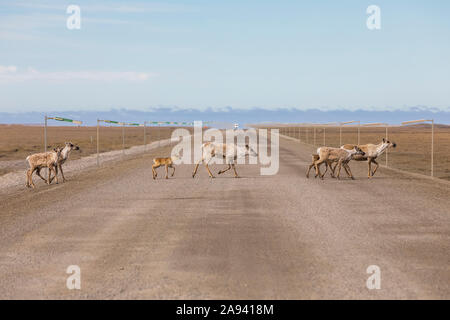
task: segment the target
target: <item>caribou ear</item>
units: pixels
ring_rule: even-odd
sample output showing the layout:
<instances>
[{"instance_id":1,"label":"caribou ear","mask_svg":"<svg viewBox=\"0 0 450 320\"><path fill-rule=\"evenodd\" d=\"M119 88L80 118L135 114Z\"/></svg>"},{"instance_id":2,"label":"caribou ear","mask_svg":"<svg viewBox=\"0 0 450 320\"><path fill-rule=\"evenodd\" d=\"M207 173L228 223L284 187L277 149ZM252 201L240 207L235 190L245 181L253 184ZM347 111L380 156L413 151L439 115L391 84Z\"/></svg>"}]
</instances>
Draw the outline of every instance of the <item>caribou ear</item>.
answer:
<instances>
[{"instance_id":1,"label":"caribou ear","mask_svg":"<svg viewBox=\"0 0 450 320\"><path fill-rule=\"evenodd\" d=\"M384 144L386 142L385 138L383 138L382 141Z\"/></svg>"}]
</instances>

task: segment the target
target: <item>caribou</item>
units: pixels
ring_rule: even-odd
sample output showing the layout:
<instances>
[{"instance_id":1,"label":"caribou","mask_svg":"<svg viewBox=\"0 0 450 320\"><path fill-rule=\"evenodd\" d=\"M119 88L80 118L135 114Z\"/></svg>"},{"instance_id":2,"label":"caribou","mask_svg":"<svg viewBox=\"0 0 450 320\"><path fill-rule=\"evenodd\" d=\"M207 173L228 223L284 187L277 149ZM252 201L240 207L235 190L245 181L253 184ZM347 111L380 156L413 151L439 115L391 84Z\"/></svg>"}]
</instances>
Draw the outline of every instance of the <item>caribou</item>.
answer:
<instances>
[{"instance_id":1,"label":"caribou","mask_svg":"<svg viewBox=\"0 0 450 320\"><path fill-rule=\"evenodd\" d=\"M197 163L194 169L192 176L194 178L197 172L200 163L204 163L207 171L210 178L215 178L211 172L208 165L212 158L217 157L225 159L225 163L229 166L227 168L218 172L219 175L233 168L235 178L239 178L235 167L235 163L238 158L243 158L247 155L255 156L259 155L247 144L245 146L241 146L230 143L221 143L207 142L202 145L202 157Z\"/></svg>"},{"instance_id":2,"label":"caribou","mask_svg":"<svg viewBox=\"0 0 450 320\"><path fill-rule=\"evenodd\" d=\"M358 146L354 146L352 149L348 150L349 149L326 147L317 148L318 158L313 155L313 164L309 167L313 166L315 167L316 175L323 179L326 171L321 175L319 166L324 163L331 168L331 162L337 162L338 169L337 178L340 179L340 175L341 167L343 166L348 176L353 180L354 178L348 165L348 162L358 155L364 156L365 152L361 150ZM334 176L335 167L332 171L332 176ZM309 169L306 176L309 177Z\"/></svg>"},{"instance_id":3,"label":"caribou","mask_svg":"<svg viewBox=\"0 0 450 320\"><path fill-rule=\"evenodd\" d=\"M26 160L29 164L30 168L27 172L27 179L26 186L29 187L35 188L35 186L32 179L32 175L35 170L36 174L49 185L52 181L51 176L51 172L54 171L56 177L57 173L57 163L61 156L62 148L56 148L51 151L47 152L34 154L27 157ZM46 167L49 169L48 172L48 180L41 176L40 170ZM56 178L57 183L59 183L57 176Z\"/></svg>"},{"instance_id":4,"label":"caribou","mask_svg":"<svg viewBox=\"0 0 450 320\"><path fill-rule=\"evenodd\" d=\"M391 148L396 148L397 144L383 138L381 143L376 145L374 144L358 145L359 148L364 151L365 155L354 156L353 160L360 161L368 161L368 178L370 179L375 173L380 165L376 162L376 158L385 152L388 148L393 147ZM356 146L351 144L346 144L342 146L341 145L341 149L348 150L352 149ZM372 172L371 168L371 164L374 163L376 167Z\"/></svg>"}]
</instances>

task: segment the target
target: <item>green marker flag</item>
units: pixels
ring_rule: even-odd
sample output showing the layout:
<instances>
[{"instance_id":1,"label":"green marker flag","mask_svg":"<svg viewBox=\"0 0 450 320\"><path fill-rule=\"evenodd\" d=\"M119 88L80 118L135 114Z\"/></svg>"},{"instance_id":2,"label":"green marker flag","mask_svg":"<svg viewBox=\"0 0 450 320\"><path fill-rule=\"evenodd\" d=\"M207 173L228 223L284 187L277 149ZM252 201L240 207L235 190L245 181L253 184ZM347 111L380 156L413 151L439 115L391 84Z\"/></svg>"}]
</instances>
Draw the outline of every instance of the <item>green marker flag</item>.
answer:
<instances>
[{"instance_id":1,"label":"green marker flag","mask_svg":"<svg viewBox=\"0 0 450 320\"><path fill-rule=\"evenodd\" d=\"M52 119L57 121L61 121L73 123L78 124L82 124L82 121L75 120L66 118L58 117L49 117L46 119Z\"/></svg>"}]
</instances>

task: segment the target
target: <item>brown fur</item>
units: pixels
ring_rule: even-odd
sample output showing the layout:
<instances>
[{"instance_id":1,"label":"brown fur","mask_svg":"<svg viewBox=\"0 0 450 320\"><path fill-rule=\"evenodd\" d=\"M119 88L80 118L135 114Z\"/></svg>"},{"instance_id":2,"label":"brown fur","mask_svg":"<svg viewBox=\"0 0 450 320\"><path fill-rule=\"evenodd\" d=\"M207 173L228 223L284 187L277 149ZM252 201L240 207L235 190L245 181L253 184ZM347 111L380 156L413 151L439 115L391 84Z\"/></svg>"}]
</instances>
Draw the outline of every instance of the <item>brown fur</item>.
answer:
<instances>
[{"instance_id":1,"label":"brown fur","mask_svg":"<svg viewBox=\"0 0 450 320\"><path fill-rule=\"evenodd\" d=\"M156 179L157 175L157 173L155 169L159 168L161 166L165 166L165 170L166 174L165 178L168 179L168 169L169 167L173 169L173 171L171 176L172 178L175 172L175 168L173 165L173 160L176 160L171 157L167 157L165 158L154 158L153 161L152 169L153 179Z\"/></svg>"},{"instance_id":2,"label":"brown fur","mask_svg":"<svg viewBox=\"0 0 450 320\"><path fill-rule=\"evenodd\" d=\"M368 178L373 177L379 166L376 159L379 155L377 152L377 147L384 143L388 144L388 148L392 147L395 148L397 143L383 139L381 144L377 145L374 144L358 145L359 148L365 152L365 156L356 155L352 158L357 161L368 161ZM341 147L342 148L349 150L356 146L351 144L346 144ZM373 171L371 167L372 163L376 165Z\"/></svg>"},{"instance_id":3,"label":"brown fur","mask_svg":"<svg viewBox=\"0 0 450 320\"><path fill-rule=\"evenodd\" d=\"M227 168L218 172L219 175L233 168L235 178L239 178L236 170L235 163L236 160L241 157L245 157L247 154L257 156L257 154L247 143L244 148L244 146L238 146L231 143L228 144L207 142L202 145L202 157L196 164L192 176L194 178L197 172L199 166L201 162L203 162L210 178L214 178L214 176L210 170L208 165L211 159L215 157L222 157L225 159L225 163L229 166Z\"/></svg>"},{"instance_id":4,"label":"brown fur","mask_svg":"<svg viewBox=\"0 0 450 320\"><path fill-rule=\"evenodd\" d=\"M319 167L324 162L331 166L331 162L337 162L338 169L337 178L340 179L340 175L341 167L343 166L346 172L351 179L355 179L354 178L348 165L348 163L352 158L353 156L358 154L363 155L365 154L361 149L356 146L351 149L354 153L350 153L343 149L339 148L323 147L318 149L319 153L319 159L314 161L314 164L316 172L316 176L320 176L321 179L323 179L325 172L321 175ZM334 170L332 170L332 176L334 176Z\"/></svg>"},{"instance_id":5,"label":"brown fur","mask_svg":"<svg viewBox=\"0 0 450 320\"><path fill-rule=\"evenodd\" d=\"M71 151L74 150L80 150L79 146L75 145L74 144L70 142L66 142L65 145L65 147L61 149L61 155L58 159L58 161L56 169L56 173L58 173L58 168L61 173L62 178L64 183L66 180L66 178L65 178L62 166L68 159L69 156ZM51 182L55 177L54 177L49 181ZM63 152L66 150L68 152ZM65 158L64 156L65 153Z\"/></svg>"},{"instance_id":6,"label":"brown fur","mask_svg":"<svg viewBox=\"0 0 450 320\"><path fill-rule=\"evenodd\" d=\"M312 168L314 165L315 161L319 160L320 156L317 154L313 154L312 157L312 162L310 165L306 174L306 177L309 178L309 173ZM333 178L334 176L334 171L331 165L332 163L332 161L330 160L325 162L324 161L326 168L324 174L327 172L329 166L331 171L330 174ZM318 176L316 172L315 177L315 178Z\"/></svg>"},{"instance_id":7,"label":"brown fur","mask_svg":"<svg viewBox=\"0 0 450 320\"><path fill-rule=\"evenodd\" d=\"M28 157L27 158L30 168L27 172L27 182L25 186L35 188L35 186L32 179L32 175L35 170L37 174L41 179L43 179L48 185L52 182L51 175L53 171L57 177L57 165L58 160L61 155L61 149L56 147L53 151L42 153L34 154ZM45 167L49 168L48 169L48 179L43 178L40 174L40 170ZM56 176L56 180L58 184L60 182Z\"/></svg>"}]
</instances>

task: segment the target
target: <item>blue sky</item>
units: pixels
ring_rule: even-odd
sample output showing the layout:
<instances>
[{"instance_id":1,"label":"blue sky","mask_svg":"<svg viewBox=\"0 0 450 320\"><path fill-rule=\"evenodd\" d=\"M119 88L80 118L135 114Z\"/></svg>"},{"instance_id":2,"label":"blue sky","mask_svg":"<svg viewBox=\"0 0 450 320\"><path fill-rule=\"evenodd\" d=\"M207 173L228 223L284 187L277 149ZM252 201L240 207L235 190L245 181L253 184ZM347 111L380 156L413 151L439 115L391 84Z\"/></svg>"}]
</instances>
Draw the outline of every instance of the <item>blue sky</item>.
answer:
<instances>
[{"instance_id":1,"label":"blue sky","mask_svg":"<svg viewBox=\"0 0 450 320\"><path fill-rule=\"evenodd\" d=\"M339 109L356 110L406 110L417 105L443 111L450 111L450 1L365 1L361 0L325 1L163 1L8 1L0 0L0 112L36 112L78 110L83 111L118 109L146 110L158 107L222 110L227 107L248 109L256 107L268 109L287 108L331 110ZM366 8L373 3L381 7L381 30L368 30L366 26ZM81 30L66 29L66 8L70 3L81 7Z\"/></svg>"}]
</instances>

